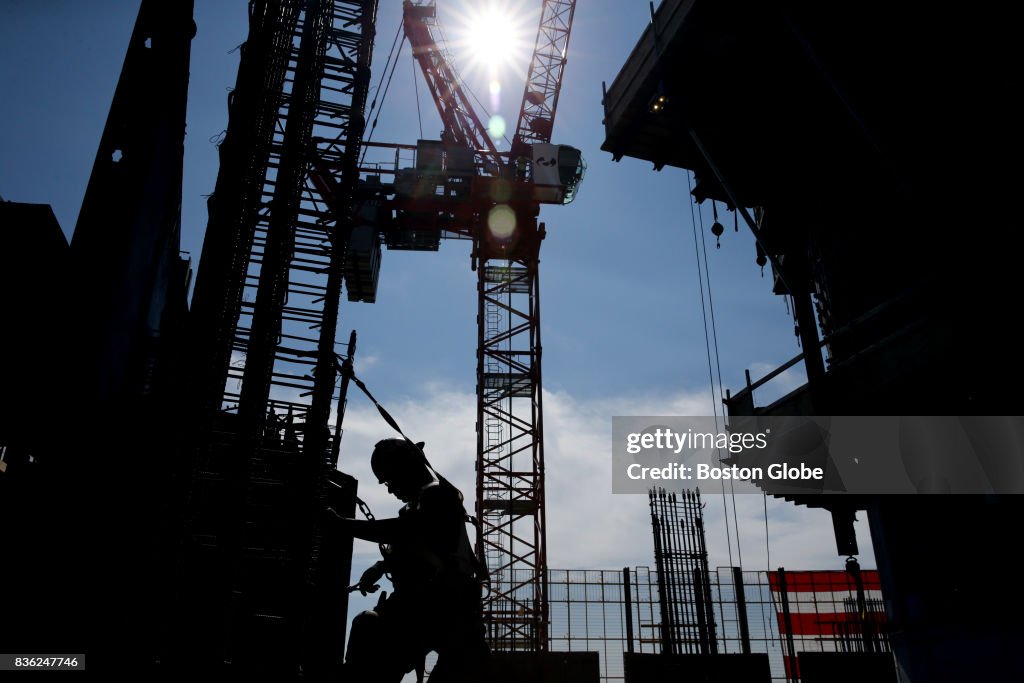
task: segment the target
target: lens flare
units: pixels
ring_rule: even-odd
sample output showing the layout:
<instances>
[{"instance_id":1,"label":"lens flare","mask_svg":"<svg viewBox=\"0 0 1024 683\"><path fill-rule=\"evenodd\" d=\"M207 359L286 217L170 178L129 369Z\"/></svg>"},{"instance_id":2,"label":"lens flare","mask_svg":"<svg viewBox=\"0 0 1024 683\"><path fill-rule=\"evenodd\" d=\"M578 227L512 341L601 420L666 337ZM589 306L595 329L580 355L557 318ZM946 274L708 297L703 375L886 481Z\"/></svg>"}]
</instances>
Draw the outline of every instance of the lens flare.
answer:
<instances>
[{"instance_id":1,"label":"lens flare","mask_svg":"<svg viewBox=\"0 0 1024 683\"><path fill-rule=\"evenodd\" d=\"M515 231L516 225L516 217L514 211L507 205L500 204L493 207L488 214L487 222L489 230L494 237L500 240L506 240L512 237Z\"/></svg>"},{"instance_id":2,"label":"lens flare","mask_svg":"<svg viewBox=\"0 0 1024 683\"><path fill-rule=\"evenodd\" d=\"M501 104L501 84L499 80L492 78L489 82L490 105L493 110L497 110Z\"/></svg>"},{"instance_id":3,"label":"lens flare","mask_svg":"<svg viewBox=\"0 0 1024 683\"><path fill-rule=\"evenodd\" d=\"M499 115L493 115L488 122L488 132L492 138L497 139L502 137L506 131L506 123L503 117Z\"/></svg>"}]
</instances>

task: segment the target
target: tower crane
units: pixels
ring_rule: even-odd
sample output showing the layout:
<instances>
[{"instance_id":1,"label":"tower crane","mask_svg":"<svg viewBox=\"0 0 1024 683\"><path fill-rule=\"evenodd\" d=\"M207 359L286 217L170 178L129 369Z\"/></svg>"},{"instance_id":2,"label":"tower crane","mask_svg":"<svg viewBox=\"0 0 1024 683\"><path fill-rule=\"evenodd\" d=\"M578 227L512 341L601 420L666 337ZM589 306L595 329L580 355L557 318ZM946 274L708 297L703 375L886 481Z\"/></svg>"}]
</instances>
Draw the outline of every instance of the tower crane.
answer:
<instances>
[{"instance_id":1,"label":"tower crane","mask_svg":"<svg viewBox=\"0 0 1024 683\"><path fill-rule=\"evenodd\" d=\"M508 152L499 152L471 103L444 49L436 42L437 10L434 0L404 1L403 28L445 128L439 140L420 140L414 145L363 142L365 147L394 151L394 164L361 168L347 248L345 279L348 300L374 302L383 242L390 249L437 251L441 237L471 240L478 292L476 516L478 520L477 546L490 571L490 589L484 600L484 616L492 649L506 651L547 649L548 629L540 320L538 263L546 226L538 221L540 205L571 203L586 169L580 150L551 142L576 0L543 0L539 29L524 88L516 130ZM318 140L318 154L310 180L327 204L338 207L342 161L331 140Z\"/></svg>"}]
</instances>

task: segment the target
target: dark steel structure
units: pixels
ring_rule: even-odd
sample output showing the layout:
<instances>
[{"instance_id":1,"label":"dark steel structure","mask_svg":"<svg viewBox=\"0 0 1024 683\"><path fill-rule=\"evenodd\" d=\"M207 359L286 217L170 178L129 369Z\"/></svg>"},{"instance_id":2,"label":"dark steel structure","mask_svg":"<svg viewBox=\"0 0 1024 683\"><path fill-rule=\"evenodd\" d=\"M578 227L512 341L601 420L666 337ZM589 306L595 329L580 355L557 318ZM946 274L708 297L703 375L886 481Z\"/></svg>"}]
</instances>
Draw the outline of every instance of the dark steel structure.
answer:
<instances>
[{"instance_id":1,"label":"dark steel structure","mask_svg":"<svg viewBox=\"0 0 1024 683\"><path fill-rule=\"evenodd\" d=\"M353 220L352 202L370 74L376 2L361 0L282 0L250 3L250 32L243 49L236 86L229 100L229 126L220 148L221 162L193 300L190 353L193 369L192 458L184 477L182 572L177 598L179 607L168 659L183 670L227 670L252 675L325 679L338 675L344 643L351 541L322 537L316 515L330 502L353 513L355 482L336 472L339 454L338 431L329 425L341 363L353 360L354 336L345 355L339 354L335 338L347 243ZM307 183L314 154L313 137L329 133L335 138L341 176L330 208L317 201Z\"/></svg>"},{"instance_id":2,"label":"dark steel structure","mask_svg":"<svg viewBox=\"0 0 1024 683\"><path fill-rule=\"evenodd\" d=\"M442 236L470 239L479 288L477 517L482 521L477 544L493 576L485 610L495 650L544 652L548 639L538 259L545 226L537 221L540 204L571 202L585 167L578 149L549 144L576 2L545 0L511 154L499 154L429 30L434 5L406 3L406 29L446 126L442 141L419 141L413 168L393 168L394 184L381 183L381 167L360 167L378 0L252 0L236 83L228 99L229 117L191 309L186 308L191 264L179 256L181 172L193 4L144 1L68 257L74 322L89 330L73 369L75 412L67 434L38 436L38 421L0 423L3 487L23 476L11 509L37 518L23 535L62 526L75 509L96 511L73 522L78 554L99 558L59 596L83 593L95 581L115 615L95 629L89 617L71 618L57 631L101 658L123 646L131 655L106 667L160 668L171 676L327 680L338 676L344 646L351 539L322 536L316 515L329 503L340 511L354 511L356 481L337 471L345 391L356 348L354 333L344 354L335 338L343 284L350 300L374 301L381 242L395 249L435 249ZM63 580L52 575L53 553L42 552L16 569L35 594ZM100 463L70 458L80 438L104 447ZM31 623L12 643L28 642L48 627L25 608L14 611ZM46 217L4 206L4 214L43 225ZM58 508L33 499L47 485ZM130 468L139 482L121 487L116 482ZM37 456L58 478L38 477ZM130 576L103 570L135 562ZM145 458L131 460L144 443Z\"/></svg>"},{"instance_id":3,"label":"dark steel structure","mask_svg":"<svg viewBox=\"0 0 1024 683\"><path fill-rule=\"evenodd\" d=\"M35 332L46 336L34 349L3 348L3 369L14 363L31 372L32 390L0 379L4 417L0 422L0 450L9 466L0 467L0 517L10 522L3 573L9 587L0 624L0 639L11 652L26 652L48 642L66 652L93 653L89 667L98 673L149 667L158 656L161 622L167 611L165 502L170 486L168 471L176 455L171 436L179 426L178 382L190 271L179 251L182 168L191 41L195 33L191 0L173 3L146 0L140 5L70 247L65 242L51 212L3 205L2 228L32 230L15 243L4 239L4 257L18 257L18 264L4 262L5 277L18 274L18 283L3 281L3 296L34 303L31 310L4 309L4 333L17 330L27 342ZM19 401L19 410L6 411L9 400ZM26 253L7 252L8 246L28 249Z\"/></svg>"},{"instance_id":4,"label":"dark steel structure","mask_svg":"<svg viewBox=\"0 0 1024 683\"><path fill-rule=\"evenodd\" d=\"M984 415L1018 415L1024 412L1014 338L998 329L1010 293L1019 289L1016 260L1022 248L1019 230L981 231L976 208L989 197L1017 196L1009 175L995 170L1008 164L1008 141L1016 138L1015 109L1003 84L1013 77L1012 19L1001 7L973 7L942 16L909 6L870 1L842 7L826 3L726 0L664 0L604 98L605 151L693 172L695 201L723 202L756 237L755 263L771 268L773 292L788 298L803 354L726 398L730 415L947 415L970 421ZM984 576L1023 511L1020 496L801 498L802 503L831 509L840 554L854 554L853 510L867 509L881 578L893 622L893 648L905 681L943 681L1024 678L1024 663L1013 653L1022 633L1009 615L1020 611L1021 596L1008 596ZM903 452L905 468L923 494L942 492L942 481L932 470L927 443L909 439ZM802 363L808 383L766 406L756 404L755 391L787 368ZM986 467L993 481L1024 483L1020 459L995 452ZM962 563L935 561L954 549Z\"/></svg>"}]
</instances>

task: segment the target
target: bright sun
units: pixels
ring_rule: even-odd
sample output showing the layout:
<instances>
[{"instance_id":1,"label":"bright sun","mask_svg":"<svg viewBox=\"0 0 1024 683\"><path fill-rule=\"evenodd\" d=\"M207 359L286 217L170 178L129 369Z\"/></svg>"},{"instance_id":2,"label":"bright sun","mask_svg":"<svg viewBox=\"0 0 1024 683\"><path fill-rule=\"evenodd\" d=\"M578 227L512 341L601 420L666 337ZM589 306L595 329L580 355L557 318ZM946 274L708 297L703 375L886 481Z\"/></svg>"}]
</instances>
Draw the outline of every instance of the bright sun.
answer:
<instances>
[{"instance_id":1,"label":"bright sun","mask_svg":"<svg viewBox=\"0 0 1024 683\"><path fill-rule=\"evenodd\" d=\"M503 70L510 68L525 70L527 66L524 62L526 57L529 11L522 0L492 0L485 2L463 0L456 16L457 34L456 40L460 48L459 52L471 60L473 67L483 70L488 78L498 77Z\"/></svg>"},{"instance_id":2,"label":"bright sun","mask_svg":"<svg viewBox=\"0 0 1024 683\"><path fill-rule=\"evenodd\" d=\"M467 27L468 31L467 38L468 46L474 59L480 62L489 69L497 69L506 65L515 50L517 38L513 33L511 25L507 17L492 8L488 8L475 17Z\"/></svg>"}]
</instances>

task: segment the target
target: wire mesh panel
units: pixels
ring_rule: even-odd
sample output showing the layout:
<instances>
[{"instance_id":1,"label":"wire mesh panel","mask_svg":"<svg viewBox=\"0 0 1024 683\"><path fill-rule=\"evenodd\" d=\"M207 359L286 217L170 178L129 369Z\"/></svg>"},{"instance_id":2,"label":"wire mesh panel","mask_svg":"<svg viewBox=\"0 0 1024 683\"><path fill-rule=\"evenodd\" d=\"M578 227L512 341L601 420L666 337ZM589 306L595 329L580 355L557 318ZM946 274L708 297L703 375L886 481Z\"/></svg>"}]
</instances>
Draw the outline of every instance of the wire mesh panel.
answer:
<instances>
[{"instance_id":1,"label":"wire mesh panel","mask_svg":"<svg viewBox=\"0 0 1024 683\"><path fill-rule=\"evenodd\" d=\"M860 579L850 571L743 571L728 566L709 571L709 590L716 623L716 645L718 654L767 654L773 681L800 681L795 659L801 653L890 653L877 571L860 570ZM625 681L623 653L658 654L664 652L662 614L657 573L646 567L618 570L549 570L547 574L550 615L550 651L598 652L602 681Z\"/></svg>"},{"instance_id":2,"label":"wire mesh panel","mask_svg":"<svg viewBox=\"0 0 1024 683\"><path fill-rule=\"evenodd\" d=\"M880 580L877 571L861 571L855 562L851 571L786 571L782 569L767 574L770 592L776 608L776 625L783 648L783 670L788 680L799 680L798 654L804 652L834 653L839 652L861 652L866 653L891 652L885 629L885 616L882 600Z\"/></svg>"},{"instance_id":3,"label":"wire mesh panel","mask_svg":"<svg viewBox=\"0 0 1024 683\"><path fill-rule=\"evenodd\" d=\"M548 570L548 583L550 650L569 652L598 652L602 681L624 681L623 652L639 652L654 653L659 652L657 590L653 574L646 567L630 570Z\"/></svg>"}]
</instances>

